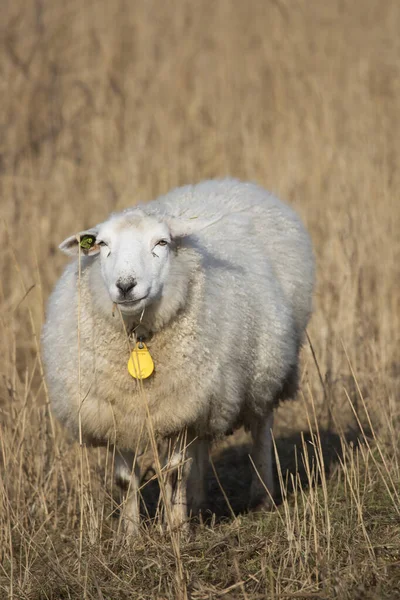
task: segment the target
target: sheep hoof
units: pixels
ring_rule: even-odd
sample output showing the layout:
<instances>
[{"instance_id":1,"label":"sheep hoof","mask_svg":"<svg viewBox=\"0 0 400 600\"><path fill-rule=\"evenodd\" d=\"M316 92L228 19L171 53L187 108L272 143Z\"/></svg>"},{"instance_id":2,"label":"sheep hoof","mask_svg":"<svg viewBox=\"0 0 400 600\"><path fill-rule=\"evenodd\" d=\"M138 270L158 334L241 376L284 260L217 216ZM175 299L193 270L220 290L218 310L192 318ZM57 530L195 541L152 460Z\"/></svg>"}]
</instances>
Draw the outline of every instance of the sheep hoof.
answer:
<instances>
[{"instance_id":1,"label":"sheep hoof","mask_svg":"<svg viewBox=\"0 0 400 600\"><path fill-rule=\"evenodd\" d=\"M259 498L255 501L251 502L249 506L249 511L254 513L263 512L271 512L275 510L276 506L275 502L268 496L263 497L265 498L259 499Z\"/></svg>"},{"instance_id":2,"label":"sheep hoof","mask_svg":"<svg viewBox=\"0 0 400 600\"><path fill-rule=\"evenodd\" d=\"M122 518L122 524L121 531L124 538L129 539L137 538L140 534L140 528L139 523L135 522L132 520L128 518Z\"/></svg>"}]
</instances>

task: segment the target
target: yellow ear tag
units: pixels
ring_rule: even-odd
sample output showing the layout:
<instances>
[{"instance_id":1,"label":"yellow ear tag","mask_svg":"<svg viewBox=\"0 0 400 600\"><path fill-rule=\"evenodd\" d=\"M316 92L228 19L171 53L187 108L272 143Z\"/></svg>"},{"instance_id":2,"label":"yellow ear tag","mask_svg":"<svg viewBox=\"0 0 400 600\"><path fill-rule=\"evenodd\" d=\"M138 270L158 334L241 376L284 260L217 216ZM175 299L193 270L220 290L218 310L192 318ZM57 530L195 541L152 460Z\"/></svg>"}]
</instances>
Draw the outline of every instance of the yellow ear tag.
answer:
<instances>
[{"instance_id":1,"label":"yellow ear tag","mask_svg":"<svg viewBox=\"0 0 400 600\"><path fill-rule=\"evenodd\" d=\"M129 374L136 379L145 379L149 377L153 373L154 369L154 363L149 351L146 346L142 341L138 341L135 346L132 352L127 365Z\"/></svg>"}]
</instances>

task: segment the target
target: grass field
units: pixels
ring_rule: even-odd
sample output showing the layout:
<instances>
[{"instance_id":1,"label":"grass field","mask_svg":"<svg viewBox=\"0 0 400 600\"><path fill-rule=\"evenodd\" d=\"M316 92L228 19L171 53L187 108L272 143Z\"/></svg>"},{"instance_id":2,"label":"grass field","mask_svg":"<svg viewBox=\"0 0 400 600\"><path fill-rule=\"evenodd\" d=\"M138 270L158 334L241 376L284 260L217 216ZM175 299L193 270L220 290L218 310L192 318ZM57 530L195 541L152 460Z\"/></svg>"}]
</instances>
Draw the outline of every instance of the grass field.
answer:
<instances>
[{"instance_id":1,"label":"grass field","mask_svg":"<svg viewBox=\"0 0 400 600\"><path fill-rule=\"evenodd\" d=\"M400 3L396 0L246 0L86 1L4 0L0 28L0 240L0 332L2 349L0 367L0 599L247 599L400 599L400 405L400 168ZM79 448L49 416L38 342L46 299L66 261L56 247L65 237L105 218L111 210L148 200L176 185L228 174L256 181L280 195L299 211L313 238L318 267L315 309L302 359L302 385L298 400L279 407L275 426L277 482L283 496L276 512L260 515L244 512L251 467L246 438L241 434L215 450L214 461L220 483L210 471L208 512L189 536L163 534L157 523L147 523L139 540L129 544L120 533L110 469L104 450ZM152 483L142 492L154 506ZM229 507L220 486L229 494Z\"/></svg>"}]
</instances>

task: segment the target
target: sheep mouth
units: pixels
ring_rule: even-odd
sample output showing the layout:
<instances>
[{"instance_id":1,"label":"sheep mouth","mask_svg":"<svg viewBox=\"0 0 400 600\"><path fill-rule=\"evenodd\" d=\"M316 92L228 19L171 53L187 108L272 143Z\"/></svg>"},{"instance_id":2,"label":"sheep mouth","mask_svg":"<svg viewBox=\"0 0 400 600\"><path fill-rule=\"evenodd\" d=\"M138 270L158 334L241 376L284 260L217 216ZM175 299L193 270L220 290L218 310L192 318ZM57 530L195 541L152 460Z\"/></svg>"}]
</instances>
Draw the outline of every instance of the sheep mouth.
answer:
<instances>
[{"instance_id":1,"label":"sheep mouth","mask_svg":"<svg viewBox=\"0 0 400 600\"><path fill-rule=\"evenodd\" d=\"M129 300L122 300L116 303L120 306L129 307L131 307L137 305L138 303L147 298L147 295L144 296L140 298Z\"/></svg>"}]
</instances>

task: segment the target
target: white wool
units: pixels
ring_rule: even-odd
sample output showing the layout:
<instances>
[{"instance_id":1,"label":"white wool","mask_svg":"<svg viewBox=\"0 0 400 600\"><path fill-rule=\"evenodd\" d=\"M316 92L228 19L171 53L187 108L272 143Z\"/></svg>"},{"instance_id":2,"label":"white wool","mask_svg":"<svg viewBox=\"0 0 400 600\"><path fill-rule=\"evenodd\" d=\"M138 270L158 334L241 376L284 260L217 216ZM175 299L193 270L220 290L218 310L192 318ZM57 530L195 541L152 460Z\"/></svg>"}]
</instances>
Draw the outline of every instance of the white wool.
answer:
<instances>
[{"instance_id":1,"label":"white wool","mask_svg":"<svg viewBox=\"0 0 400 600\"><path fill-rule=\"evenodd\" d=\"M129 346L125 331L142 333L155 363L155 373L142 383L149 405L156 434L161 438L177 434L186 426L193 436L215 438L242 424L251 428L254 421L267 419L276 403L296 393L299 350L311 312L314 280L314 262L310 238L296 213L288 206L255 184L226 179L205 182L176 189L152 202L111 216L109 220L88 231L109 244L95 247L81 258L81 280L79 284L77 259L67 266L50 298L42 339L47 379L54 413L77 436L80 403L83 438L92 443L110 442L125 450L134 450L146 431L144 406L139 385L128 373ZM121 296L120 286L134 285L120 305L122 317L113 314L113 305ZM75 235L61 245L68 252L78 248ZM78 346L78 293L80 293L79 350ZM80 368L81 390L78 385L78 364Z\"/></svg>"}]
</instances>

